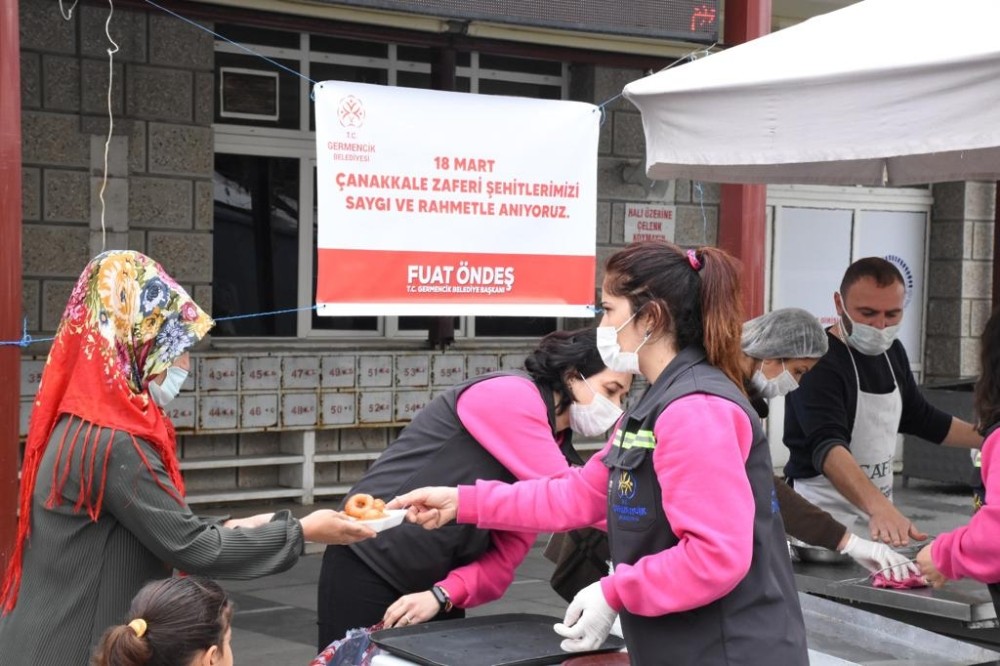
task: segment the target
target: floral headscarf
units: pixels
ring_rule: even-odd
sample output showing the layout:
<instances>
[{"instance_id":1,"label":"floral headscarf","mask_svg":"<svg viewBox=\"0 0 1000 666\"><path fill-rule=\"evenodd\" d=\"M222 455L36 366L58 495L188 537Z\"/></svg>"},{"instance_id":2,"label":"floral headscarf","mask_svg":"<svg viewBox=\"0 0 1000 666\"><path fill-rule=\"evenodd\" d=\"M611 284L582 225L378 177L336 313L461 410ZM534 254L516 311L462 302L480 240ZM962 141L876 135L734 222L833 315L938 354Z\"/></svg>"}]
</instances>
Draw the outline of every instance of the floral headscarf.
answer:
<instances>
[{"instance_id":1,"label":"floral headscarf","mask_svg":"<svg viewBox=\"0 0 1000 666\"><path fill-rule=\"evenodd\" d=\"M108 251L90 261L74 287L47 360L33 408L22 469L17 540L0 592L4 614L15 607L19 587L22 553L30 531L31 502L40 462L60 415L71 414L88 423L60 441L57 455L87 446L91 468L84 470L75 510L85 510L94 522L99 518L104 492L104 475L115 431L129 433L147 468L153 471L134 438L146 440L159 455L174 487L160 486L182 503L184 488L177 458L174 428L160 407L151 401L148 389L150 379L166 370L178 357L207 334L214 322L155 261L135 251ZM45 506L60 504L63 480L54 480ZM96 450L102 441L105 451Z\"/></svg>"}]
</instances>

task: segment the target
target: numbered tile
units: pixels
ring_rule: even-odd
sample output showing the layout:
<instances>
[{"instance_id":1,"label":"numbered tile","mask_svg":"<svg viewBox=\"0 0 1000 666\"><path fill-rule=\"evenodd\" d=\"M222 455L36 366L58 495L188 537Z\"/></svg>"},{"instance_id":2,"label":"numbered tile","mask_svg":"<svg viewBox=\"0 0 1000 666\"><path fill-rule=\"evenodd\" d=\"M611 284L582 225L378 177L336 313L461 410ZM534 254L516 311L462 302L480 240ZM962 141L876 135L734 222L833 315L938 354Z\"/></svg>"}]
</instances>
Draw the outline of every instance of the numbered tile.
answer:
<instances>
[{"instance_id":1,"label":"numbered tile","mask_svg":"<svg viewBox=\"0 0 1000 666\"><path fill-rule=\"evenodd\" d=\"M185 396L181 395L170 402L164 410L166 414L170 419L177 430L194 430L196 426L196 398L193 396Z\"/></svg>"},{"instance_id":2,"label":"numbered tile","mask_svg":"<svg viewBox=\"0 0 1000 666\"><path fill-rule=\"evenodd\" d=\"M415 415L431 401L430 391L424 391L401 391L396 394L396 404L395 421L411 421Z\"/></svg>"},{"instance_id":3,"label":"numbered tile","mask_svg":"<svg viewBox=\"0 0 1000 666\"><path fill-rule=\"evenodd\" d=\"M335 355L333 356L324 356L321 360L322 378L321 385L325 388L354 388L356 384L356 355Z\"/></svg>"},{"instance_id":4,"label":"numbered tile","mask_svg":"<svg viewBox=\"0 0 1000 666\"><path fill-rule=\"evenodd\" d=\"M290 356L284 358L283 363L282 388L304 389L318 388L320 384L320 358L313 356Z\"/></svg>"},{"instance_id":5,"label":"numbered tile","mask_svg":"<svg viewBox=\"0 0 1000 666\"><path fill-rule=\"evenodd\" d=\"M524 361L528 353L513 353L511 354L504 354L501 358L501 370L524 370Z\"/></svg>"},{"instance_id":6,"label":"numbered tile","mask_svg":"<svg viewBox=\"0 0 1000 666\"><path fill-rule=\"evenodd\" d=\"M388 387L392 385L393 375L392 355L371 355L359 357L359 367L358 371L359 375L358 384L359 387Z\"/></svg>"},{"instance_id":7,"label":"numbered tile","mask_svg":"<svg viewBox=\"0 0 1000 666\"><path fill-rule=\"evenodd\" d=\"M192 392L196 390L198 373L198 365L196 360L192 360L186 377L181 387L181 392Z\"/></svg>"},{"instance_id":8,"label":"numbered tile","mask_svg":"<svg viewBox=\"0 0 1000 666\"><path fill-rule=\"evenodd\" d=\"M388 391L381 392L377 391L369 391L360 394L359 407L359 421L362 423L382 423L391 422L393 418L393 396L392 392Z\"/></svg>"},{"instance_id":9,"label":"numbered tile","mask_svg":"<svg viewBox=\"0 0 1000 666\"><path fill-rule=\"evenodd\" d=\"M247 394L242 397L241 424L243 428L263 428L277 425L278 419L278 394Z\"/></svg>"},{"instance_id":10,"label":"numbered tile","mask_svg":"<svg viewBox=\"0 0 1000 666\"><path fill-rule=\"evenodd\" d=\"M495 355L480 355L469 355L467 363L468 365L468 374L469 378L473 378L498 371L499 367L498 357Z\"/></svg>"},{"instance_id":11,"label":"numbered tile","mask_svg":"<svg viewBox=\"0 0 1000 666\"><path fill-rule=\"evenodd\" d=\"M430 358L426 355L401 355L396 357L396 383L400 386L429 386L430 364Z\"/></svg>"},{"instance_id":12,"label":"numbered tile","mask_svg":"<svg viewBox=\"0 0 1000 666\"><path fill-rule=\"evenodd\" d=\"M27 436L31 413L33 408L33 401L29 400L20 402L19 436L23 437Z\"/></svg>"},{"instance_id":13,"label":"numbered tile","mask_svg":"<svg viewBox=\"0 0 1000 666\"><path fill-rule=\"evenodd\" d=\"M441 386L457 384L465 380L465 357L462 355L439 355L434 357L433 362L433 381L435 385Z\"/></svg>"},{"instance_id":14,"label":"numbered tile","mask_svg":"<svg viewBox=\"0 0 1000 666\"><path fill-rule=\"evenodd\" d=\"M326 425L352 425L356 423L356 393L324 393L322 397L322 409L321 424Z\"/></svg>"},{"instance_id":15,"label":"numbered tile","mask_svg":"<svg viewBox=\"0 0 1000 666\"><path fill-rule=\"evenodd\" d=\"M201 429L209 430L222 429L235 429L238 424L239 412L238 395L226 395L224 396L204 396L199 398L197 415Z\"/></svg>"},{"instance_id":16,"label":"numbered tile","mask_svg":"<svg viewBox=\"0 0 1000 666\"><path fill-rule=\"evenodd\" d=\"M200 363L199 386L202 391L231 390L238 390L238 359L234 356L224 358L202 358Z\"/></svg>"},{"instance_id":17,"label":"numbered tile","mask_svg":"<svg viewBox=\"0 0 1000 666\"><path fill-rule=\"evenodd\" d=\"M242 361L242 372L241 385L244 390L275 390L279 388L281 377L281 359L277 357L244 357Z\"/></svg>"},{"instance_id":18,"label":"numbered tile","mask_svg":"<svg viewBox=\"0 0 1000 666\"><path fill-rule=\"evenodd\" d=\"M34 396L37 392L46 361L22 361L20 371L20 396Z\"/></svg>"},{"instance_id":19,"label":"numbered tile","mask_svg":"<svg viewBox=\"0 0 1000 666\"><path fill-rule=\"evenodd\" d=\"M317 412L318 404L317 394L313 392L307 393L285 393L282 397L282 424L286 426L309 426L316 425L318 418Z\"/></svg>"}]
</instances>

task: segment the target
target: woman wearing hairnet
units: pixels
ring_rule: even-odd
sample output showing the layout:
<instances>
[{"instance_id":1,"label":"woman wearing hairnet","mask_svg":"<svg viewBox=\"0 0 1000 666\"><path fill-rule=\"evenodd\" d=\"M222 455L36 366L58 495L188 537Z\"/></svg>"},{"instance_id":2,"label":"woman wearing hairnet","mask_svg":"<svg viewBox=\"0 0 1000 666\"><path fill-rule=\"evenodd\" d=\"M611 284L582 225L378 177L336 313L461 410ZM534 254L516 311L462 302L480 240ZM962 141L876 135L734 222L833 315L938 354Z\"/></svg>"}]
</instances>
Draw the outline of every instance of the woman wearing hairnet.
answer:
<instances>
[{"instance_id":1,"label":"woman wearing hairnet","mask_svg":"<svg viewBox=\"0 0 1000 666\"><path fill-rule=\"evenodd\" d=\"M809 371L827 351L827 336L817 319L809 312L796 308L777 309L743 324L741 344L744 358L745 387L752 404L762 419L768 417L768 399L786 395L797 388L802 375ZM805 500L781 479L774 477L776 494L786 533L799 541L847 554L872 572L880 572L887 578L900 582L917 573L916 565L886 546L856 536L826 512Z\"/></svg>"}]
</instances>

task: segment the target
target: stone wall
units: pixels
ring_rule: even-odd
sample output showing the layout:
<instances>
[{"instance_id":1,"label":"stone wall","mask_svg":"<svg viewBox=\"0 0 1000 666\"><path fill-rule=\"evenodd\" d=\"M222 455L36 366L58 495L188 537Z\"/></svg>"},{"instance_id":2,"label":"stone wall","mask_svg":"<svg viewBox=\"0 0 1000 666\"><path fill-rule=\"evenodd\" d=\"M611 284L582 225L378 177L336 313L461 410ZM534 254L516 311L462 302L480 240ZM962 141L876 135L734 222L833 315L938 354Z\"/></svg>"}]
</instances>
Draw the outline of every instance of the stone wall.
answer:
<instances>
[{"instance_id":1,"label":"stone wall","mask_svg":"<svg viewBox=\"0 0 1000 666\"><path fill-rule=\"evenodd\" d=\"M109 77L109 43L105 34L106 6L77 5L69 21L61 17L59 4L45 0L20 0L23 158L23 304L29 332L50 334L55 330L73 283L88 260L103 249L127 248L147 252L161 262L208 309L211 305L212 254L211 250L213 145L212 140L213 37L169 16L116 8L110 31L119 48ZM108 102L109 78L113 131L107 150L107 181L105 177L105 146L109 131Z\"/></svg>"},{"instance_id":2,"label":"stone wall","mask_svg":"<svg viewBox=\"0 0 1000 666\"><path fill-rule=\"evenodd\" d=\"M937 184L933 188L934 204L930 229L925 368L927 383L978 375L978 338L991 311L995 185L991 183L954 182Z\"/></svg>"}]
</instances>

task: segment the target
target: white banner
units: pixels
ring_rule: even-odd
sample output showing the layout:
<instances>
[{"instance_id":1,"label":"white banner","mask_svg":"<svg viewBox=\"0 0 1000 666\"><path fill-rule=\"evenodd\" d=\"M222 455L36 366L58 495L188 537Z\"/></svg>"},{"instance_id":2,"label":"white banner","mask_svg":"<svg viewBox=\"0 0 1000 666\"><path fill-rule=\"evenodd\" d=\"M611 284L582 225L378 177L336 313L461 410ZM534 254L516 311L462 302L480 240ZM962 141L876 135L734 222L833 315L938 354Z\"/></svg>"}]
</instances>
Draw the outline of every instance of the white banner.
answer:
<instances>
[{"instance_id":1,"label":"white banner","mask_svg":"<svg viewBox=\"0 0 1000 666\"><path fill-rule=\"evenodd\" d=\"M315 86L318 186L318 310L323 315L501 315L586 317L592 315L595 275L597 145L600 113L592 104L468 94L328 81Z\"/></svg>"}]
</instances>

